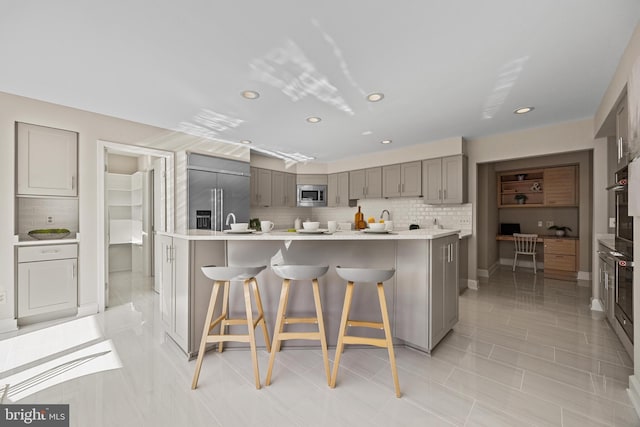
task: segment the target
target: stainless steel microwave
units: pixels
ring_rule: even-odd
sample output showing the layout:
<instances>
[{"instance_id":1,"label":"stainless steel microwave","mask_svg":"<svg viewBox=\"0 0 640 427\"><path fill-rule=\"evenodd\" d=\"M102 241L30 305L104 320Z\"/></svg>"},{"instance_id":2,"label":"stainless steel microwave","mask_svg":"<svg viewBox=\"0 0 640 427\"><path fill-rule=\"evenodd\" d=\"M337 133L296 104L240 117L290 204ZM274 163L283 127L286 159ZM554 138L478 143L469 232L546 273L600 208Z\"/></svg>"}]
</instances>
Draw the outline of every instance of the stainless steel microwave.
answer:
<instances>
[{"instance_id":1,"label":"stainless steel microwave","mask_svg":"<svg viewBox=\"0 0 640 427\"><path fill-rule=\"evenodd\" d=\"M305 185L299 184L297 187L297 206L302 207L320 207L327 206L327 185Z\"/></svg>"}]
</instances>

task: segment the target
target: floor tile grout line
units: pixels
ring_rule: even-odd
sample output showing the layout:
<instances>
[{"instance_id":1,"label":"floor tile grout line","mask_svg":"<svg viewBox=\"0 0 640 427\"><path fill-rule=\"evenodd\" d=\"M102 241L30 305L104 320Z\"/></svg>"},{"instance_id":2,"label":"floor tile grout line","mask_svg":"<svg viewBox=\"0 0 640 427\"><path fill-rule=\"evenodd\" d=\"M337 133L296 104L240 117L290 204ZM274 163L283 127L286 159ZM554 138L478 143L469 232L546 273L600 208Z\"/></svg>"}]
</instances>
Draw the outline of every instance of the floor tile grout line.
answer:
<instances>
[{"instance_id":1,"label":"floor tile grout line","mask_svg":"<svg viewBox=\"0 0 640 427\"><path fill-rule=\"evenodd\" d=\"M472 414L474 409L477 402L477 399L474 399L470 409L469 412L465 418L465 423L464 421L463 427L466 427L468 424L470 420L471 414Z\"/></svg>"}]
</instances>

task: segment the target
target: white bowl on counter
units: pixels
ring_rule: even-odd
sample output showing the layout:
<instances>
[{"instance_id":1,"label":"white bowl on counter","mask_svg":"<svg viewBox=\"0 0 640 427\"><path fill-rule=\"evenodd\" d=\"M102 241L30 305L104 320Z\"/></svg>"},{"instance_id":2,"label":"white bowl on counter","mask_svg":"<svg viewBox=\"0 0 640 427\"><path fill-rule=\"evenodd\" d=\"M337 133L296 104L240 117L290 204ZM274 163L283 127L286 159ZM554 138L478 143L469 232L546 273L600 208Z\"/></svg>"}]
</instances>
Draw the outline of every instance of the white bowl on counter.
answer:
<instances>
[{"instance_id":1,"label":"white bowl on counter","mask_svg":"<svg viewBox=\"0 0 640 427\"><path fill-rule=\"evenodd\" d=\"M370 230L375 231L383 231L387 228L386 227L385 223L369 223L368 225Z\"/></svg>"},{"instance_id":2,"label":"white bowl on counter","mask_svg":"<svg viewBox=\"0 0 640 427\"><path fill-rule=\"evenodd\" d=\"M319 229L320 225L320 222L303 222L303 226L304 230L308 230L311 231Z\"/></svg>"},{"instance_id":3,"label":"white bowl on counter","mask_svg":"<svg viewBox=\"0 0 640 427\"><path fill-rule=\"evenodd\" d=\"M249 226L249 224L247 223L232 223L234 224L230 224L231 230L234 231L247 231Z\"/></svg>"}]
</instances>

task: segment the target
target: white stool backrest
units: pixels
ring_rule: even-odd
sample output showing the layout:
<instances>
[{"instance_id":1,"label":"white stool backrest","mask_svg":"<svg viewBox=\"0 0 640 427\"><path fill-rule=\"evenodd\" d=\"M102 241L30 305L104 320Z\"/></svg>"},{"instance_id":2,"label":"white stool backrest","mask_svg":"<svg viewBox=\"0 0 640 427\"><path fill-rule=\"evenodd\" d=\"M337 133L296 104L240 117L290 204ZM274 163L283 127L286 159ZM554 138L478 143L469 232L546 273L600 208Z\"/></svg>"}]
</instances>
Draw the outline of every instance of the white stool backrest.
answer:
<instances>
[{"instance_id":1,"label":"white stool backrest","mask_svg":"<svg viewBox=\"0 0 640 427\"><path fill-rule=\"evenodd\" d=\"M517 253L530 254L535 254L536 248L536 243L538 236L537 234L524 234L514 233L515 250Z\"/></svg>"}]
</instances>

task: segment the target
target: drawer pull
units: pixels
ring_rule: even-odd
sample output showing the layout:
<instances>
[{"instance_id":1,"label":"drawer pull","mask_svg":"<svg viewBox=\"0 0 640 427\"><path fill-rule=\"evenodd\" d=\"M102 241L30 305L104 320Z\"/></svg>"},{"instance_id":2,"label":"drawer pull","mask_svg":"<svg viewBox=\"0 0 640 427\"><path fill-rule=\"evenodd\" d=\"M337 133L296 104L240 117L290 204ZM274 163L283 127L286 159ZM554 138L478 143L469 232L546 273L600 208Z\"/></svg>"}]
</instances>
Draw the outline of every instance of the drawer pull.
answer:
<instances>
[{"instance_id":1,"label":"drawer pull","mask_svg":"<svg viewBox=\"0 0 640 427\"><path fill-rule=\"evenodd\" d=\"M47 254L58 253L61 251L58 249L51 249L47 250L41 250L42 255L43 254Z\"/></svg>"}]
</instances>

